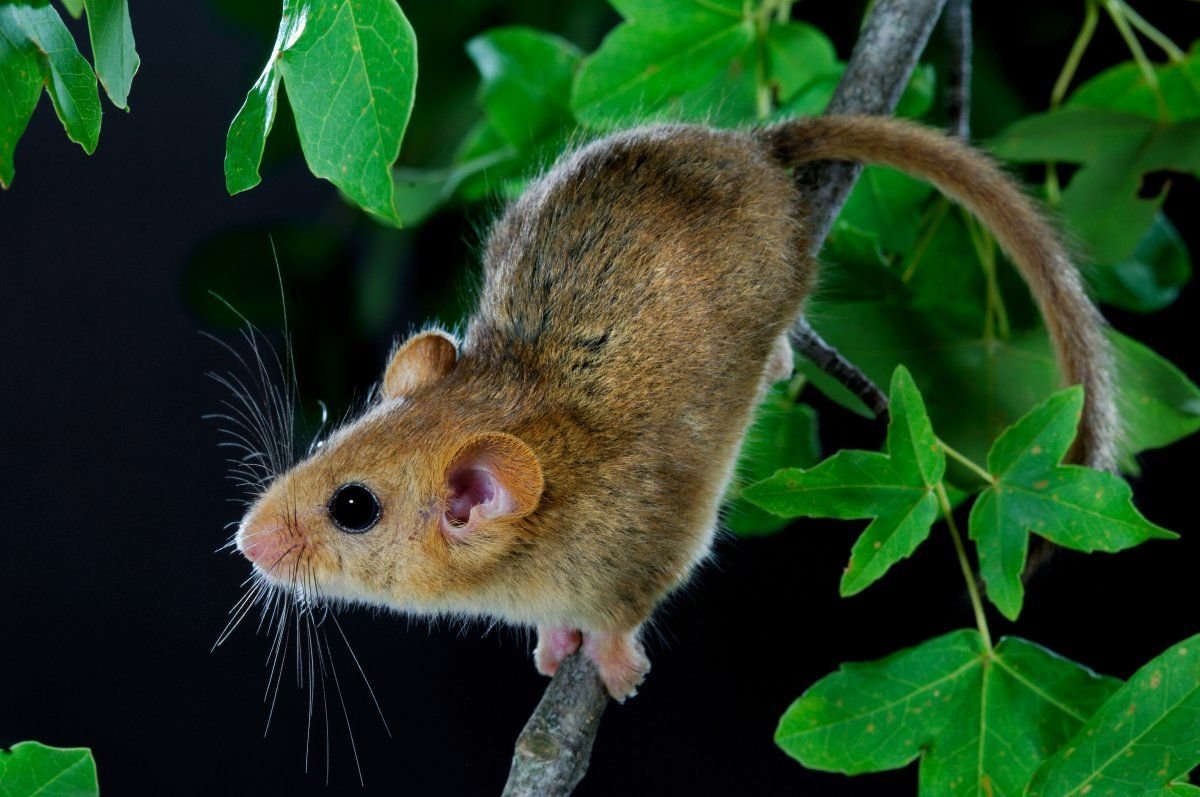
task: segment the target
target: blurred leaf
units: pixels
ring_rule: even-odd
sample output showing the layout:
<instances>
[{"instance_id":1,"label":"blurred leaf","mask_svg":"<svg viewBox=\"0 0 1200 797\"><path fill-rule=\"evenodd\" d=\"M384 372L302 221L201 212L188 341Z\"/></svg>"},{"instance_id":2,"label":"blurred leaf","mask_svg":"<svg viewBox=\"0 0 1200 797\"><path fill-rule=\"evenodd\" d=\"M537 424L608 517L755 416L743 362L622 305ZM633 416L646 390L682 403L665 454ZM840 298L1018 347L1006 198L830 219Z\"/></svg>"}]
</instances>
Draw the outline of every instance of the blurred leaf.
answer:
<instances>
[{"instance_id":1,"label":"blurred leaf","mask_svg":"<svg viewBox=\"0 0 1200 797\"><path fill-rule=\"evenodd\" d=\"M940 197L928 207L918 240L914 246L904 251L897 269L907 281L907 287L911 292L911 307L936 313L947 326L965 334L976 335L982 330L987 294L986 278L968 228L969 221L966 211L954 205L947 199Z\"/></svg>"},{"instance_id":2,"label":"blurred leaf","mask_svg":"<svg viewBox=\"0 0 1200 797\"><path fill-rule=\"evenodd\" d=\"M890 420L884 454L857 450L843 450L808 470L788 468L744 489L742 496L767 511L786 517L827 517L843 519L872 519L853 547L849 563L841 579L840 591L843 596L856 594L884 575L893 565L909 556L927 536L939 510L934 488L945 472L945 458L930 425L921 398L907 370L901 366L896 369L890 387Z\"/></svg>"},{"instance_id":3,"label":"blurred leaf","mask_svg":"<svg viewBox=\"0 0 1200 797\"><path fill-rule=\"evenodd\" d=\"M932 108L937 89L936 70L932 64L918 64L914 70L897 105L894 115L899 117L916 119L924 117Z\"/></svg>"},{"instance_id":4,"label":"blurred leaf","mask_svg":"<svg viewBox=\"0 0 1200 797\"><path fill-rule=\"evenodd\" d=\"M61 2L64 7L71 15L73 17L77 19L81 17L83 13L85 2L85 0L61 0Z\"/></svg>"},{"instance_id":5,"label":"blurred leaf","mask_svg":"<svg viewBox=\"0 0 1200 797\"><path fill-rule=\"evenodd\" d=\"M113 104L120 108L128 110L128 96L133 79L140 65L140 59L136 50L127 0L86 0L89 33L96 74Z\"/></svg>"},{"instance_id":6,"label":"blurred leaf","mask_svg":"<svg viewBox=\"0 0 1200 797\"><path fill-rule=\"evenodd\" d=\"M1164 447L1200 430L1200 389L1178 368L1144 345L1126 336L1114 332L1109 335L1114 348L1116 367L1114 382L1118 387L1118 414L1122 424L1121 452L1123 470L1136 473L1135 455L1144 450Z\"/></svg>"},{"instance_id":7,"label":"blurred leaf","mask_svg":"<svg viewBox=\"0 0 1200 797\"><path fill-rule=\"evenodd\" d=\"M1030 531L1059 545L1086 552L1117 552L1152 539L1171 539L1178 536L1149 522L1133 507L1131 487L1119 476L1079 466L1060 464L1073 441L1083 405L1083 388L1076 386L1057 393L1033 409L998 438L988 454L987 467L994 479L975 501L969 518L970 536L977 544L981 574L987 585L988 597L1007 618L1014 621L1020 613L1024 591L1022 581Z\"/></svg>"},{"instance_id":8,"label":"blurred leaf","mask_svg":"<svg viewBox=\"0 0 1200 797\"><path fill-rule=\"evenodd\" d=\"M1199 42L1193 44L1190 52L1183 62L1171 62L1153 67L1163 101L1162 109L1154 91L1147 82L1139 65L1132 60L1108 69L1084 83L1073 92L1066 103L1068 107L1101 108L1137 115L1156 120L1162 119L1161 109L1167 112L1165 121L1177 122L1200 119L1200 60L1197 56Z\"/></svg>"},{"instance_id":9,"label":"blurred leaf","mask_svg":"<svg viewBox=\"0 0 1200 797\"><path fill-rule=\"evenodd\" d=\"M1164 214L1159 211L1151 225L1128 259L1116 264L1096 264L1084 269L1084 273L1096 299L1102 302L1136 312L1150 313L1160 310L1173 302L1190 279L1192 271L1190 257L1186 244L1174 226Z\"/></svg>"},{"instance_id":10,"label":"blurred leaf","mask_svg":"<svg viewBox=\"0 0 1200 797\"><path fill-rule=\"evenodd\" d=\"M553 134L561 134L572 125L572 117L568 105L572 79L581 57L579 49L557 36L523 27L504 27L490 30L472 39L466 48L482 77L480 92L481 102L493 127L507 143L520 150L529 149L531 144Z\"/></svg>"},{"instance_id":11,"label":"blurred leaf","mask_svg":"<svg viewBox=\"0 0 1200 797\"><path fill-rule=\"evenodd\" d=\"M1151 792L1161 795L1172 793L1163 789L1174 781L1186 778L1188 772L1200 764L1200 634L1177 644L1139 669L1119 690L1108 699L1059 751L1039 768L1028 788L1028 797L1066 797L1071 794L1092 797L1123 797Z\"/></svg>"},{"instance_id":12,"label":"blurred leaf","mask_svg":"<svg viewBox=\"0 0 1200 797\"><path fill-rule=\"evenodd\" d=\"M961 333L931 312L877 300L811 304L807 318L827 341L877 383L901 363L910 367L940 437L975 461L983 461L992 442L1001 431L1055 391L1058 384L1057 370L1045 331L1040 327L1013 335L1005 341ZM1133 456L1142 451L1167 445L1200 430L1200 391L1182 372L1147 348L1120 333L1110 332L1116 361L1116 379L1122 434L1119 444L1124 469L1133 471ZM822 381L813 383L836 402L840 396L826 391Z\"/></svg>"},{"instance_id":13,"label":"blurred leaf","mask_svg":"<svg viewBox=\"0 0 1200 797\"><path fill-rule=\"evenodd\" d=\"M724 525L741 536L768 534L787 526L789 520L764 511L749 501L740 497L740 487L765 479L780 469L790 467L808 468L820 460L816 413L809 405L799 404L791 397L786 382L773 388L758 409L755 418L744 439L735 470L735 481L728 495L724 513Z\"/></svg>"},{"instance_id":14,"label":"blurred leaf","mask_svg":"<svg viewBox=\"0 0 1200 797\"><path fill-rule=\"evenodd\" d=\"M0 185L10 186L13 175L13 154L17 142L28 124L43 83L69 139L79 144L89 155L96 149L101 123L101 112L95 74L86 60L81 54L58 12L49 5L27 0L0 3L0 95L5 101L0 103Z\"/></svg>"},{"instance_id":15,"label":"blurred leaf","mask_svg":"<svg viewBox=\"0 0 1200 797\"><path fill-rule=\"evenodd\" d=\"M0 794L9 797L92 797L99 794L95 763L90 750L86 748L53 748L31 740L13 745L9 751L0 750Z\"/></svg>"},{"instance_id":16,"label":"blurred leaf","mask_svg":"<svg viewBox=\"0 0 1200 797\"><path fill-rule=\"evenodd\" d=\"M276 96L281 80L286 84L303 153L314 175L328 179L363 209L398 226L392 171L412 108L416 82L416 41L412 28L394 0L285 0L277 39L266 68L255 83L229 129L225 167L227 187L232 194L257 186L264 142L274 120Z\"/></svg>"},{"instance_id":17,"label":"blurred leaf","mask_svg":"<svg viewBox=\"0 0 1200 797\"><path fill-rule=\"evenodd\" d=\"M993 143L994 150L1002 157L1018 161L1058 161L1083 164L1062 195L1062 207L1073 229L1082 235L1094 260L1113 263L1127 260L1150 227L1165 197L1139 198L1142 178L1146 173L1168 170L1200 175L1200 120L1171 124L1106 109L1079 107L1032 115L1009 126Z\"/></svg>"},{"instance_id":18,"label":"blurred leaf","mask_svg":"<svg viewBox=\"0 0 1200 797\"><path fill-rule=\"evenodd\" d=\"M836 51L830 39L817 28L802 22L790 22L780 25L773 25L768 31L766 40L770 79L777 89L778 96L784 103L799 90L817 78L834 70L837 64Z\"/></svg>"},{"instance_id":19,"label":"blurred leaf","mask_svg":"<svg viewBox=\"0 0 1200 797\"><path fill-rule=\"evenodd\" d=\"M714 124L739 124L755 118L755 22L741 0L611 0L625 20L607 35L597 51L585 58L575 80L570 104L579 122L607 131L645 120L704 121Z\"/></svg>"},{"instance_id":20,"label":"blurred leaf","mask_svg":"<svg viewBox=\"0 0 1200 797\"><path fill-rule=\"evenodd\" d=\"M785 713L775 734L778 745L808 768L852 774L902 768L920 757L919 794L931 796L1020 795L1037 766L1062 745L1116 688L1119 682L1095 674L1032 643L1009 636L989 653L975 630L959 630L873 662L843 664L839 670L815 683Z\"/></svg>"},{"instance_id":21,"label":"blurred leaf","mask_svg":"<svg viewBox=\"0 0 1200 797\"><path fill-rule=\"evenodd\" d=\"M869 231L878 236L879 244L886 253L908 252L915 244L920 224L921 210L924 203L933 192L933 187L891 168L871 166L864 169L839 215L839 219L854 228Z\"/></svg>"},{"instance_id":22,"label":"blurred leaf","mask_svg":"<svg viewBox=\"0 0 1200 797\"><path fill-rule=\"evenodd\" d=\"M785 100L773 116L775 120L823 113L834 93L845 69L845 63L838 62L827 70L820 73ZM935 91L936 73L932 65L923 64L916 67L898 103L895 115L910 118L920 118L931 108Z\"/></svg>"}]
</instances>

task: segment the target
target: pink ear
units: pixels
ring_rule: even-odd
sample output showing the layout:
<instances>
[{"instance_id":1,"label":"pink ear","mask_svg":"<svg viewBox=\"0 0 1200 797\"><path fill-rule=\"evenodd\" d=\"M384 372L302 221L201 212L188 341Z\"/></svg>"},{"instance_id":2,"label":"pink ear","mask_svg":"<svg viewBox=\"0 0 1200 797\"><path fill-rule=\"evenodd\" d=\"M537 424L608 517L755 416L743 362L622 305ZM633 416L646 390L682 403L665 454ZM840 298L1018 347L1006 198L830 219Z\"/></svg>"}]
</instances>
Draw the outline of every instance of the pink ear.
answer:
<instances>
[{"instance_id":1,"label":"pink ear","mask_svg":"<svg viewBox=\"0 0 1200 797\"><path fill-rule=\"evenodd\" d=\"M520 439L505 433L489 433L473 437L460 448L446 474L447 499L441 522L442 531L454 539L465 540L480 524L492 519L522 517L533 511L539 502L543 487L543 477L540 465L532 450Z\"/></svg>"}]
</instances>

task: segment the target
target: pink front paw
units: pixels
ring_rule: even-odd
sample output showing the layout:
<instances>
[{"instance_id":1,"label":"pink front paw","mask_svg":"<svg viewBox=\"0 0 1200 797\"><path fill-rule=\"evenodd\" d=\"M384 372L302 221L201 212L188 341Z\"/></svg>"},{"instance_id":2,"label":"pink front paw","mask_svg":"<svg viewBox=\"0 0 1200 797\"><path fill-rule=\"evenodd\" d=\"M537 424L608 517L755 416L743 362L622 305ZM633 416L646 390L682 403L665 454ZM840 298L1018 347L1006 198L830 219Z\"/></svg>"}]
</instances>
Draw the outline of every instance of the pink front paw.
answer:
<instances>
[{"instance_id":1,"label":"pink front paw","mask_svg":"<svg viewBox=\"0 0 1200 797\"><path fill-rule=\"evenodd\" d=\"M627 632L616 633L604 632L588 633L584 639L583 651L598 667L601 678L612 697L619 702L636 695L638 686L642 683L650 669L650 663L637 636L637 629Z\"/></svg>"},{"instance_id":2,"label":"pink front paw","mask_svg":"<svg viewBox=\"0 0 1200 797\"><path fill-rule=\"evenodd\" d=\"M538 642L534 653L536 668L542 675L553 676L564 659L577 651L581 644L581 635L580 631L562 627L538 626Z\"/></svg>"}]
</instances>

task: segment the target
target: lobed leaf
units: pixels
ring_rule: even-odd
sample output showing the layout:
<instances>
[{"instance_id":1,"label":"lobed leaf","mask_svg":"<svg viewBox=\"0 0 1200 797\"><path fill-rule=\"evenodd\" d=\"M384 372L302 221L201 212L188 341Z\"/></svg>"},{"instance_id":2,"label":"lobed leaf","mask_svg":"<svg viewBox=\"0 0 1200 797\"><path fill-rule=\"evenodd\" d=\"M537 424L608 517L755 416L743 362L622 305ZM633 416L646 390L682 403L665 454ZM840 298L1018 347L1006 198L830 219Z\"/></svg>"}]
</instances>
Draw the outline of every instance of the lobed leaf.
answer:
<instances>
[{"instance_id":1,"label":"lobed leaf","mask_svg":"<svg viewBox=\"0 0 1200 797\"><path fill-rule=\"evenodd\" d=\"M412 108L416 82L416 40L412 28L394 0L285 0L276 42L267 65L231 124L227 139L225 170L228 191L233 194L257 185L264 142L274 120L277 94L282 81L288 91L301 146L311 172L332 182L364 210L398 225L392 169Z\"/></svg>"},{"instance_id":2,"label":"lobed leaf","mask_svg":"<svg viewBox=\"0 0 1200 797\"><path fill-rule=\"evenodd\" d=\"M780 747L809 768L853 774L901 768L919 757L921 795L983 795L1018 797L1039 765L1055 752L1119 686L1115 679L1101 677L1034 644L1017 638L1007 638L989 652L976 631L961 629L874 662L846 664L808 689L783 715L775 737Z\"/></svg>"},{"instance_id":3,"label":"lobed leaf","mask_svg":"<svg viewBox=\"0 0 1200 797\"><path fill-rule=\"evenodd\" d=\"M1138 670L1053 757L1040 766L1028 789L1028 797L1070 797L1074 795L1093 797L1119 797L1149 793L1162 796L1195 791L1182 784L1172 784L1200 764L1200 634L1177 644Z\"/></svg>"},{"instance_id":4,"label":"lobed leaf","mask_svg":"<svg viewBox=\"0 0 1200 797\"><path fill-rule=\"evenodd\" d=\"M856 594L884 575L896 563L909 556L926 539L939 510L934 489L945 472L945 458L930 425L921 397L906 368L898 365L893 376L890 393L890 420L884 454L852 450L843 450L809 470L787 469L744 489L743 496L765 510L786 517L808 516L847 519L873 518L855 544L840 586L842 595Z\"/></svg>"},{"instance_id":5,"label":"lobed leaf","mask_svg":"<svg viewBox=\"0 0 1200 797\"><path fill-rule=\"evenodd\" d=\"M1083 551L1120 551L1154 538L1173 538L1178 536L1149 522L1132 506L1132 491L1121 477L1079 466L1059 464L1073 441L1083 405L1083 389L1078 386L1057 393L1037 406L998 438L988 454L988 468L995 480L979 496L969 515L970 536L977 544L981 573L990 599L1008 619L1017 619L1023 599L1023 575L1030 531L1061 545Z\"/></svg>"},{"instance_id":6,"label":"lobed leaf","mask_svg":"<svg viewBox=\"0 0 1200 797\"><path fill-rule=\"evenodd\" d=\"M1082 164L1063 193L1062 206L1072 227L1084 237L1091 255L1100 262L1117 263L1129 257L1152 223L1165 197L1140 198L1141 179L1146 173L1168 170L1200 175L1200 119L1168 123L1138 115L1094 107L1073 107L1030 116L1009 126L992 145L999 156L1019 161L1051 160Z\"/></svg>"},{"instance_id":7,"label":"lobed leaf","mask_svg":"<svg viewBox=\"0 0 1200 797\"><path fill-rule=\"evenodd\" d=\"M93 797L99 794L95 763L90 750L83 748L55 748L31 741L16 744L8 751L0 750L0 795L7 797L23 797L35 795L42 797Z\"/></svg>"}]
</instances>

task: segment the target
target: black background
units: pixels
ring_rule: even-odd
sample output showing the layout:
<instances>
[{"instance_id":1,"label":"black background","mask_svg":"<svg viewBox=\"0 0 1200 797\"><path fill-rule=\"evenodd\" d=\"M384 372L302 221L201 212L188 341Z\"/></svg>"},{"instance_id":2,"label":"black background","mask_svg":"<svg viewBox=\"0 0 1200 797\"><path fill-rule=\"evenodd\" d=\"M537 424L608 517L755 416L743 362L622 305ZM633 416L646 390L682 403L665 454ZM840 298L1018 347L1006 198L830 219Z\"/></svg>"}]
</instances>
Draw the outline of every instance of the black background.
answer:
<instances>
[{"instance_id":1,"label":"black background","mask_svg":"<svg viewBox=\"0 0 1200 797\"><path fill-rule=\"evenodd\" d=\"M189 260L209 237L248 224L261 251L239 278L274 289L275 274L264 244L266 230L301 224L334 224L352 256L373 233L294 160L278 159L251 193L229 199L220 172L225 131L270 44L203 3L133 3L133 19L143 62L126 115L106 105L99 150L89 158L67 141L45 98L18 148L16 185L0 197L0 507L0 747L25 739L94 748L104 794L496 794L505 777L512 742L545 685L529 662L530 642L523 631L439 626L356 610L342 620L392 726L389 739L344 658L342 675L367 788L359 787L344 721L335 709L328 787L318 715L309 774L304 772L305 698L286 683L270 733L263 739L266 639L245 627L212 654L209 650L249 568L240 558L213 553L238 515L213 427L200 419L221 397L202 372L229 365L196 331L211 327L185 289ZM805 771L772 745L774 724L792 698L843 660L872 659L972 621L950 545L943 532L865 595L839 600L836 583L858 525L809 521L766 540L722 540L712 565L660 615L650 650L655 669L639 697L607 714L581 794L915 794L916 769L854 779ZM1200 440L1143 456L1137 502L1152 520L1183 533L1179 542L1150 544L1117 557L1061 553L1032 585L1018 632L1094 669L1124 677L1167 646L1196 631L1198 542L1192 510ZM422 46L422 82L405 161L425 166L475 113L469 80L455 90L440 66L470 75L461 41L487 25L516 21L560 31L588 48L615 18L596 0L565 10L474 2L462 13L416 0L407 4ZM978 4L981 57L998 64L1030 107L1043 105L1082 12L1073 2L1060 8L1026 1ZM341 381L361 393L375 377L394 334L420 322L422 295L454 281L481 216L450 213L399 240L409 264L385 332L331 354L347 363ZM1195 285L1171 309L1150 318L1109 312L1115 323L1197 377L1200 359L1195 344ZM829 31L846 57L863 5L800 3L796 13ZM1186 45L1196 32L1200 6L1178 0L1139 3L1142 12ZM338 297L295 287L290 285L295 325L338 326ZM825 442L875 445L879 433L851 415L822 405ZM1179 180L1167 210L1197 252L1195 183ZM1097 45L1082 66L1086 76L1127 56L1103 19ZM444 119L431 116L429 97L456 90L462 111ZM1011 627L993 615L995 634Z\"/></svg>"}]
</instances>

